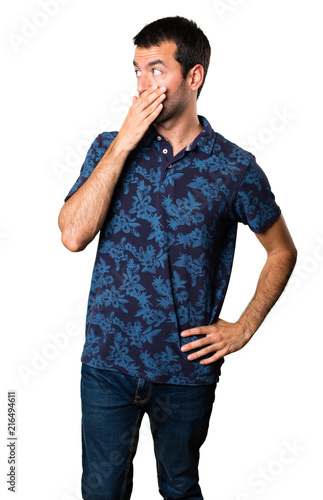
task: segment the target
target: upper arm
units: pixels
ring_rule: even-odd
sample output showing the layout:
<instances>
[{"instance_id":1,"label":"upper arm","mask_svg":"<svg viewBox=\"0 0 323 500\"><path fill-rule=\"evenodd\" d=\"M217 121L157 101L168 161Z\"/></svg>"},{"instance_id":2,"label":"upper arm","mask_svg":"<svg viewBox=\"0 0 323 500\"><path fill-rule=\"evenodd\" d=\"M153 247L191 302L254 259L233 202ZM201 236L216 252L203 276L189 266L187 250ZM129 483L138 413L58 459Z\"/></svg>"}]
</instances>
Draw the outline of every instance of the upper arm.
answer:
<instances>
[{"instance_id":1,"label":"upper arm","mask_svg":"<svg viewBox=\"0 0 323 500\"><path fill-rule=\"evenodd\" d=\"M268 256L278 252L285 252L289 253L292 258L296 260L297 251L287 226L285 221L283 215L280 215L278 219L269 227L262 232L256 234L258 239L267 252Z\"/></svg>"},{"instance_id":2,"label":"upper arm","mask_svg":"<svg viewBox=\"0 0 323 500\"><path fill-rule=\"evenodd\" d=\"M91 145L87 153L78 178L74 184L65 198L65 202L86 182L97 165L104 155L106 151L109 147L115 137L117 133L115 132L103 132L97 136Z\"/></svg>"}]
</instances>

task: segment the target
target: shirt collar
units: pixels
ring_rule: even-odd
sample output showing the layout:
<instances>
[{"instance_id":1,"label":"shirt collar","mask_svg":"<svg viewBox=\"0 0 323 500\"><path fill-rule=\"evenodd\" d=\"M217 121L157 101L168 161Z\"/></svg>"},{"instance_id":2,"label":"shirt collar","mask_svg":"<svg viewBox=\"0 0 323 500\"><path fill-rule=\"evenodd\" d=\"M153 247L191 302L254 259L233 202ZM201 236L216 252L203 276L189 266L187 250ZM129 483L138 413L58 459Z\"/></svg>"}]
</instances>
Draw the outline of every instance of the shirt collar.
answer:
<instances>
[{"instance_id":1,"label":"shirt collar","mask_svg":"<svg viewBox=\"0 0 323 500\"><path fill-rule=\"evenodd\" d=\"M216 139L216 134L215 132L206 118L198 114L199 121L203 126L203 128L199 135L187 146L186 151L191 151L196 149L210 155L213 149ZM153 140L158 136L158 134L154 126L151 124L144 136L143 139L145 146L148 147Z\"/></svg>"}]
</instances>

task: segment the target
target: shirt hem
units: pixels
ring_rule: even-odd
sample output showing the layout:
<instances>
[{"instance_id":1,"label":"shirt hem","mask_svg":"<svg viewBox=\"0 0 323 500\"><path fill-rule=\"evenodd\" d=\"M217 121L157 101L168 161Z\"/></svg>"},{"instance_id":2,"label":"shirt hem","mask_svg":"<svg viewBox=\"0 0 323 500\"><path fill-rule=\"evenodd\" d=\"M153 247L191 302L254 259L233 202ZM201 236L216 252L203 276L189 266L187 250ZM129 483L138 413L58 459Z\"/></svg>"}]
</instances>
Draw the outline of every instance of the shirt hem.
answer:
<instances>
[{"instance_id":1,"label":"shirt hem","mask_svg":"<svg viewBox=\"0 0 323 500\"><path fill-rule=\"evenodd\" d=\"M94 360L85 361L83 357L81 359L82 364L84 364L100 370L113 372L116 373L120 373L124 375L132 377L134 376L139 377L151 383L169 385L193 386L197 386L210 385L217 384L220 378L221 372L221 367L224 362L224 357L217 361L217 365L212 373L210 373L210 379L184 383L178 382L171 382L169 376L165 375L161 375L154 379L141 373L134 375L130 374L125 370L120 367L107 367L97 366L97 363L93 362Z\"/></svg>"}]
</instances>

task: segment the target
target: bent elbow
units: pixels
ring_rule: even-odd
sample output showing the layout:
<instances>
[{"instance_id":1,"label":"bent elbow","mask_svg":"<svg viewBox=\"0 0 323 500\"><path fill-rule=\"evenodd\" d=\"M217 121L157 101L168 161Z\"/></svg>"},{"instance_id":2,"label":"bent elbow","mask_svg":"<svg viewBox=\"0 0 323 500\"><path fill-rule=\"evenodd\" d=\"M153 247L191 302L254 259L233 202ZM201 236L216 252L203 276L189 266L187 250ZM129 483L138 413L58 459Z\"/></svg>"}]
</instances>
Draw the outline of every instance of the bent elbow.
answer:
<instances>
[{"instance_id":1,"label":"bent elbow","mask_svg":"<svg viewBox=\"0 0 323 500\"><path fill-rule=\"evenodd\" d=\"M294 244L293 246L290 250L290 260L292 269L294 269L295 265L296 265L298 252Z\"/></svg>"},{"instance_id":2,"label":"bent elbow","mask_svg":"<svg viewBox=\"0 0 323 500\"><path fill-rule=\"evenodd\" d=\"M69 251L74 252L79 252L85 249L87 245L81 242L74 238L72 238L67 235L63 232L62 231L62 235L61 240L63 244Z\"/></svg>"},{"instance_id":3,"label":"bent elbow","mask_svg":"<svg viewBox=\"0 0 323 500\"><path fill-rule=\"evenodd\" d=\"M285 251L285 256L284 258L286 271L288 275L289 276L290 276L294 269L297 261L297 250L295 246L294 245L289 248L289 249Z\"/></svg>"}]
</instances>

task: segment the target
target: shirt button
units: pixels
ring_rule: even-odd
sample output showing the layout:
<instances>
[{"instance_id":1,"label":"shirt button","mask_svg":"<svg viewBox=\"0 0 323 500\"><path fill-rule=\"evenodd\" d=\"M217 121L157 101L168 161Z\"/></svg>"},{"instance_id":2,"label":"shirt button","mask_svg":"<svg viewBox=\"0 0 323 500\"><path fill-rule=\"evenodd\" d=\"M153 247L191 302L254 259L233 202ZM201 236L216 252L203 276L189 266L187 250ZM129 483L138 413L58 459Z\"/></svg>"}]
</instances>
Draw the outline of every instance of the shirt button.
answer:
<instances>
[{"instance_id":1,"label":"shirt button","mask_svg":"<svg viewBox=\"0 0 323 500\"><path fill-rule=\"evenodd\" d=\"M168 152L167 148L166 150L165 148L163 151L164 154L167 154Z\"/></svg>"},{"instance_id":2,"label":"shirt button","mask_svg":"<svg viewBox=\"0 0 323 500\"><path fill-rule=\"evenodd\" d=\"M160 141L161 139L161 137L159 136L157 136L157 140Z\"/></svg>"},{"instance_id":3,"label":"shirt button","mask_svg":"<svg viewBox=\"0 0 323 500\"><path fill-rule=\"evenodd\" d=\"M167 167L168 169L172 168L172 164L171 164Z\"/></svg>"}]
</instances>

